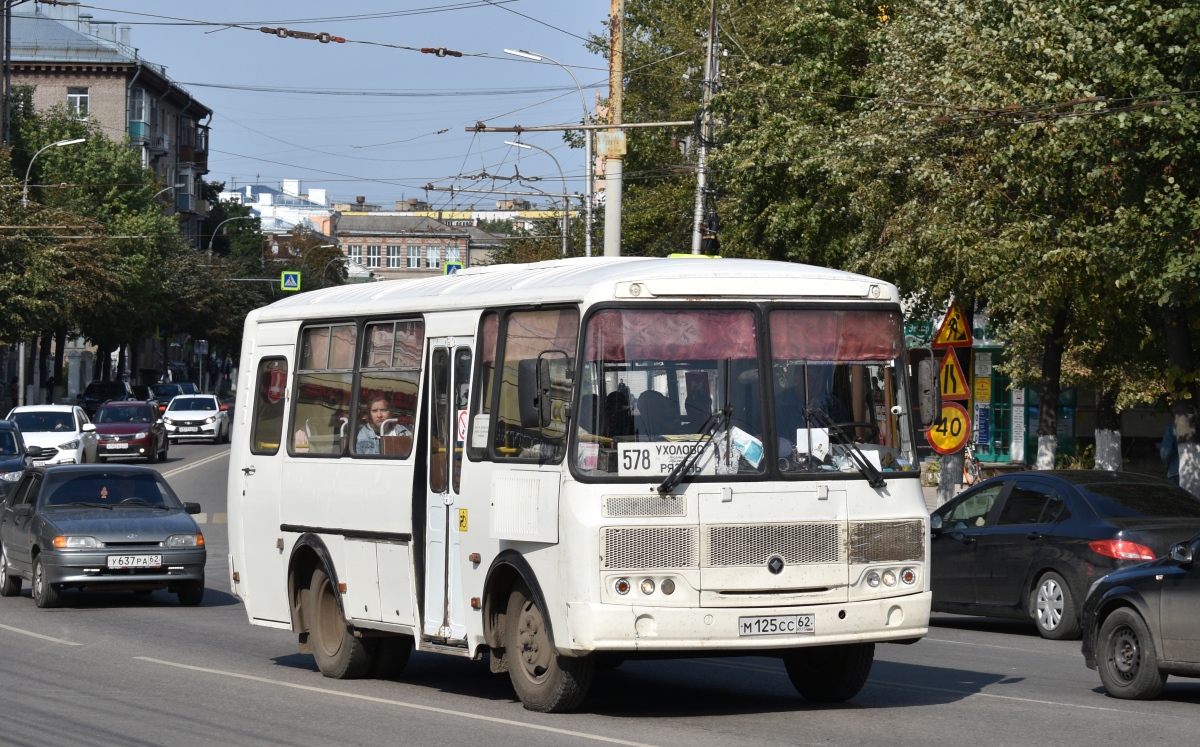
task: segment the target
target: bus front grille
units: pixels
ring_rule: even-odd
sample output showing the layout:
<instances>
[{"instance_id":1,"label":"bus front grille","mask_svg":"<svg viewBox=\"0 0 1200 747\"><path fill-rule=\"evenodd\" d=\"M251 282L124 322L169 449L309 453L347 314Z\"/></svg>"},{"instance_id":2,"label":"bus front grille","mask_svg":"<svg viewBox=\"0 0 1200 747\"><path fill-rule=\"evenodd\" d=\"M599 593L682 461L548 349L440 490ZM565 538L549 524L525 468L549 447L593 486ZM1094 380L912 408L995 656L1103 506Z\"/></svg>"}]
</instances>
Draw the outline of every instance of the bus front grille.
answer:
<instances>
[{"instance_id":1,"label":"bus front grille","mask_svg":"<svg viewBox=\"0 0 1200 747\"><path fill-rule=\"evenodd\" d=\"M697 529L693 527L611 527L602 529L601 543L604 550L601 560L601 568L614 570L635 569L670 569L696 567L698 551Z\"/></svg>"},{"instance_id":2,"label":"bus front grille","mask_svg":"<svg viewBox=\"0 0 1200 747\"><path fill-rule=\"evenodd\" d=\"M686 515L686 496L662 496L655 495L615 495L605 496L604 517L655 517L660 516L681 517Z\"/></svg>"},{"instance_id":3,"label":"bus front grille","mask_svg":"<svg viewBox=\"0 0 1200 747\"><path fill-rule=\"evenodd\" d=\"M924 561L925 556L925 526L921 519L901 521L855 522L850 523L850 564L862 564L884 562Z\"/></svg>"},{"instance_id":4,"label":"bus front grille","mask_svg":"<svg viewBox=\"0 0 1200 747\"><path fill-rule=\"evenodd\" d=\"M838 523L813 523L809 524L723 525L706 527L706 539L704 555L706 567L763 566L774 556L780 556L788 565L836 563L844 561L842 525Z\"/></svg>"}]
</instances>

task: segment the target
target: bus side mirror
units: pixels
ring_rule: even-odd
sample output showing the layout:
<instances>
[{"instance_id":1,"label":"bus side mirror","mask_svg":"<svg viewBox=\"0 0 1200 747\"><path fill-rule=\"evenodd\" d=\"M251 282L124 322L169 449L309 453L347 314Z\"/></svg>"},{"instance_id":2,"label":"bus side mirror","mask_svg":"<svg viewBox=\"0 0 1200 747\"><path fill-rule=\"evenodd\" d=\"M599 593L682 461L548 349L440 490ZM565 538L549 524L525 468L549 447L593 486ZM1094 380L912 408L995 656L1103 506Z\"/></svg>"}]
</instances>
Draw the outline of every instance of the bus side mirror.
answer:
<instances>
[{"instance_id":1,"label":"bus side mirror","mask_svg":"<svg viewBox=\"0 0 1200 747\"><path fill-rule=\"evenodd\" d=\"M927 427L933 425L941 416L942 405L938 377L937 361L931 357L918 361L917 380L920 416L922 425Z\"/></svg>"},{"instance_id":2,"label":"bus side mirror","mask_svg":"<svg viewBox=\"0 0 1200 747\"><path fill-rule=\"evenodd\" d=\"M552 399L550 393L551 382L550 363L547 358L539 357L537 364L537 402L539 426L544 429L552 424Z\"/></svg>"}]
</instances>

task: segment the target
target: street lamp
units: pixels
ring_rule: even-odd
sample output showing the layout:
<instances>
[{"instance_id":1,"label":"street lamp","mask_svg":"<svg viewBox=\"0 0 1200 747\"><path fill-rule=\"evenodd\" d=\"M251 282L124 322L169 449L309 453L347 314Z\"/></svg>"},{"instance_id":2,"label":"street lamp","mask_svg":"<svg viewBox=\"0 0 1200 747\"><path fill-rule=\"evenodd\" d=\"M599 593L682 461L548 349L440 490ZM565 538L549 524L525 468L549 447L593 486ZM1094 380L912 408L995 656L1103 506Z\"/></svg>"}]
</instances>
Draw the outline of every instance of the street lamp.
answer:
<instances>
[{"instance_id":1,"label":"street lamp","mask_svg":"<svg viewBox=\"0 0 1200 747\"><path fill-rule=\"evenodd\" d=\"M592 251L594 187L593 131L583 130L585 142L585 185L584 196L585 218L585 257L592 257ZM583 110L585 125L590 124L592 120L579 80L569 68L553 58L545 55L523 50L504 49L505 53L539 62L545 59L559 66L570 75L577 87Z\"/></svg>"},{"instance_id":2,"label":"street lamp","mask_svg":"<svg viewBox=\"0 0 1200 747\"><path fill-rule=\"evenodd\" d=\"M47 145L38 150L31 159L27 167L22 195L22 208L27 208L28 204L28 192L29 180L32 166L38 155L52 147L62 147L85 142L85 138L75 138L77 139L61 140Z\"/></svg>"},{"instance_id":3,"label":"street lamp","mask_svg":"<svg viewBox=\"0 0 1200 747\"><path fill-rule=\"evenodd\" d=\"M565 258L568 254L569 212L569 203L567 197L567 183L560 164L550 151L535 145L511 141L504 141L504 144L524 149L536 149L550 156L558 168L563 186L562 204L563 208L562 245L562 254Z\"/></svg>"},{"instance_id":4,"label":"street lamp","mask_svg":"<svg viewBox=\"0 0 1200 747\"><path fill-rule=\"evenodd\" d=\"M152 201L156 201L157 197L172 189L179 189L187 187L186 183L182 184L176 184L165 188L159 191L152 196Z\"/></svg>"},{"instance_id":5,"label":"street lamp","mask_svg":"<svg viewBox=\"0 0 1200 747\"><path fill-rule=\"evenodd\" d=\"M237 220L250 220L257 219L259 216L240 216L229 218L218 224L210 237L210 242L208 247L207 256L208 262L211 263L211 260L214 240L220 229L226 223Z\"/></svg>"},{"instance_id":6,"label":"street lamp","mask_svg":"<svg viewBox=\"0 0 1200 747\"><path fill-rule=\"evenodd\" d=\"M325 274L330 266L331 265L336 262L345 262L349 265L356 267L367 273L369 277L375 281L379 281L370 270L362 265L353 261L348 256L338 256L330 259L322 270L322 280L324 280Z\"/></svg>"}]
</instances>

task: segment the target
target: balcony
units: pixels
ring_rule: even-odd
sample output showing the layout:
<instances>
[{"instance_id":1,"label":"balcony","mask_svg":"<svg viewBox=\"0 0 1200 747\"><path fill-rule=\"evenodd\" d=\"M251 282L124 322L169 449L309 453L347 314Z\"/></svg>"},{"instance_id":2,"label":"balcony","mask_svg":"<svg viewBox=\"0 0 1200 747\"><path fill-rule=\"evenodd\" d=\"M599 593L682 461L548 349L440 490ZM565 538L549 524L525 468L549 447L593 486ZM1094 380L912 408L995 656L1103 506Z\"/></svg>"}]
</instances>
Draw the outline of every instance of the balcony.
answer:
<instances>
[{"instance_id":1,"label":"balcony","mask_svg":"<svg viewBox=\"0 0 1200 747\"><path fill-rule=\"evenodd\" d=\"M169 138L167 134L163 133L155 133L149 138L148 143L149 149L154 152L161 153L166 153L169 149Z\"/></svg>"},{"instance_id":2,"label":"balcony","mask_svg":"<svg viewBox=\"0 0 1200 747\"><path fill-rule=\"evenodd\" d=\"M136 121L128 121L128 133L131 141L135 143L143 143L148 140L150 133L149 123Z\"/></svg>"},{"instance_id":3,"label":"balcony","mask_svg":"<svg viewBox=\"0 0 1200 747\"><path fill-rule=\"evenodd\" d=\"M192 213L196 212L196 199L194 195L184 193L176 195L176 208L178 212L183 212Z\"/></svg>"}]
</instances>

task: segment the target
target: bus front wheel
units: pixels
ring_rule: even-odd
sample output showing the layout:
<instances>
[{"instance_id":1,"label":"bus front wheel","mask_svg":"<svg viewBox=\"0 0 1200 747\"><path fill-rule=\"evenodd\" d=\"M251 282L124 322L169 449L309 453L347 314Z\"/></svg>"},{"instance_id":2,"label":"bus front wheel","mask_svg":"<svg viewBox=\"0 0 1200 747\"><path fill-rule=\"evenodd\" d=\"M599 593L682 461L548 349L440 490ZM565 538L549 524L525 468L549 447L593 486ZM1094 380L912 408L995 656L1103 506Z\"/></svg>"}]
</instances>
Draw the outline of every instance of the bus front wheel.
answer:
<instances>
[{"instance_id":1,"label":"bus front wheel","mask_svg":"<svg viewBox=\"0 0 1200 747\"><path fill-rule=\"evenodd\" d=\"M544 614L524 584L518 584L511 593L506 611L504 635L508 671L515 691L527 710L552 713L569 711L579 706L585 697L590 686L594 670L594 660L590 657L574 658L557 655L547 631Z\"/></svg>"},{"instance_id":2,"label":"bus front wheel","mask_svg":"<svg viewBox=\"0 0 1200 747\"><path fill-rule=\"evenodd\" d=\"M874 643L864 643L800 648L790 651L783 657L787 673L796 690L808 701L830 703L843 702L857 695L868 679L873 661Z\"/></svg>"},{"instance_id":3,"label":"bus front wheel","mask_svg":"<svg viewBox=\"0 0 1200 747\"><path fill-rule=\"evenodd\" d=\"M331 580L323 569L319 568L314 571L311 581L308 602L305 606L306 620L315 661L322 674L326 677L340 679L353 679L365 677L370 671L375 651L376 640L355 637L343 615Z\"/></svg>"}]
</instances>

